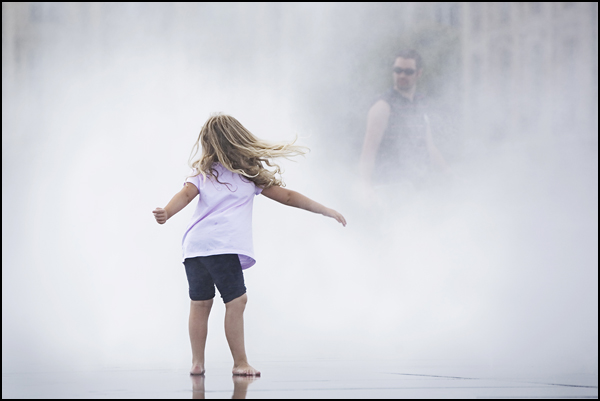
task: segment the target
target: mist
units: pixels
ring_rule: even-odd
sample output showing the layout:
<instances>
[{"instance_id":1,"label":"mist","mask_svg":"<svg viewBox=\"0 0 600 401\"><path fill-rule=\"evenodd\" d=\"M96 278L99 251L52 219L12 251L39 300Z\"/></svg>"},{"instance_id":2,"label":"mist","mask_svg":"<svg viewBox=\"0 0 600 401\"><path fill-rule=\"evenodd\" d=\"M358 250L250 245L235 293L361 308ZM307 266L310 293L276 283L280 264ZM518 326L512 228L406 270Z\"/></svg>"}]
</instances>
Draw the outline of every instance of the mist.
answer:
<instances>
[{"instance_id":1,"label":"mist","mask_svg":"<svg viewBox=\"0 0 600 401\"><path fill-rule=\"evenodd\" d=\"M245 272L249 300L245 317L246 346L250 360L371 359L476 361L496 371L597 372L598 312L597 4L591 27L596 30L595 59L583 51L565 54L564 74L542 81L541 88L522 86L514 75L484 82L461 61L467 34L453 2L428 19L430 3L367 4L209 3L3 3L2 166L2 350L3 372L114 368L188 368L191 358L187 326L189 301L181 254L181 238L195 206L191 205L160 227L150 212L165 205L180 188L189 171L188 157L202 125L213 111L232 115L259 137L272 140L293 140L312 149L306 157L282 162L286 186L343 213L348 227L316 214L279 205L260 195L254 200L253 231L257 264ZM368 110L375 96L391 86L391 66L396 48L412 45L423 53L426 73L421 87L432 100L436 143L454 171L454 177L436 176L436 184L423 191L362 193L358 181L358 166ZM231 360L223 330L224 304L217 298L210 318L206 362ZM582 2L572 19L590 19ZM506 117L503 106L518 110L517 117ZM590 71L595 81L585 81L581 72Z\"/></svg>"}]
</instances>

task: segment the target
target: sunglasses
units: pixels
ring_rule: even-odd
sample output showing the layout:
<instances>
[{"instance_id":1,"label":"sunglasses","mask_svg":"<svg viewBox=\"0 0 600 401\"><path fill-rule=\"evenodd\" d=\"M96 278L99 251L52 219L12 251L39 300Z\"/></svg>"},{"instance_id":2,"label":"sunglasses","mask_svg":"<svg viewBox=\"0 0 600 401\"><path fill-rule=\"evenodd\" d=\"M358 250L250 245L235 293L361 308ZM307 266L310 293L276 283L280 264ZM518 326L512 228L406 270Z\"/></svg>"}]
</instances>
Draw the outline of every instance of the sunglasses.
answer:
<instances>
[{"instance_id":1,"label":"sunglasses","mask_svg":"<svg viewBox=\"0 0 600 401\"><path fill-rule=\"evenodd\" d=\"M399 74L403 73L403 72L408 76L412 75L417 71L414 69L407 68L409 69L403 69L399 67L395 67L393 70L394 73Z\"/></svg>"}]
</instances>

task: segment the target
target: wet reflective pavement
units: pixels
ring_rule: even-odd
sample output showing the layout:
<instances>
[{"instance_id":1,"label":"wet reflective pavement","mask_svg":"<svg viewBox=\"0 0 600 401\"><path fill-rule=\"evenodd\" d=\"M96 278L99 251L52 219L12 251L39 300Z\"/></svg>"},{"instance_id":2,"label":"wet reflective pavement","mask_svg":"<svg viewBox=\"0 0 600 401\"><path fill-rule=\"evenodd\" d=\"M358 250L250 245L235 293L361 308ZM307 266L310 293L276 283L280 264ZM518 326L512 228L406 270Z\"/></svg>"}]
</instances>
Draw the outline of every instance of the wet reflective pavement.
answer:
<instances>
[{"instance_id":1,"label":"wet reflective pavement","mask_svg":"<svg viewBox=\"0 0 600 401\"><path fill-rule=\"evenodd\" d=\"M205 376L189 376L187 369L163 370L132 370L110 369L94 371L27 373L7 373L2 376L2 398L233 398L594 398L598 398L598 372L559 374L525 373L520 369L496 368L464 362L446 361L375 361L313 360L309 361L257 361L253 364L263 373L261 378L232 377L230 363L211 363Z\"/></svg>"}]
</instances>

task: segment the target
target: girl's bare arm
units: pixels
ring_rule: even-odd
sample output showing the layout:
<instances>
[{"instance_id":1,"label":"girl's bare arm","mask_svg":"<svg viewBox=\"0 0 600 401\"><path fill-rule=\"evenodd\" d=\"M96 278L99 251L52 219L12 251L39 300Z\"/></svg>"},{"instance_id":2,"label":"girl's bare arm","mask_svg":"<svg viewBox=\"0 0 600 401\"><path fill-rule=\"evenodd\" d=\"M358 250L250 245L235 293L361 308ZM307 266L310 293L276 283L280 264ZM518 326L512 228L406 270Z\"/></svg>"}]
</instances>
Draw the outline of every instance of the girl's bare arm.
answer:
<instances>
[{"instance_id":1,"label":"girl's bare arm","mask_svg":"<svg viewBox=\"0 0 600 401\"><path fill-rule=\"evenodd\" d=\"M322 205L295 191L286 189L279 186L273 185L263 190L262 194L273 200L286 205L295 207L334 218L344 226L346 225L346 219L338 212Z\"/></svg>"},{"instance_id":2,"label":"girl's bare arm","mask_svg":"<svg viewBox=\"0 0 600 401\"><path fill-rule=\"evenodd\" d=\"M177 193L165 207L166 208L161 208L157 207L153 212L155 219L159 224L163 224L170 218L181 210L191 202L199 193L197 187L190 183L186 183L183 189Z\"/></svg>"}]
</instances>

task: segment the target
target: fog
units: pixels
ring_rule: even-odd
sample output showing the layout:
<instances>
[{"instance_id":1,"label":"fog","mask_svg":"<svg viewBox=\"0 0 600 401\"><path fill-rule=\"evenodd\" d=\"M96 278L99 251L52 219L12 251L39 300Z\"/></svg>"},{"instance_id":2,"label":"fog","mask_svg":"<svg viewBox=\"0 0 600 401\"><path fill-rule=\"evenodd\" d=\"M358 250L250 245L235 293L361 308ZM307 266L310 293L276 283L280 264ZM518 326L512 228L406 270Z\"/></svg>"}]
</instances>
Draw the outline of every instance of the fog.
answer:
<instances>
[{"instance_id":1,"label":"fog","mask_svg":"<svg viewBox=\"0 0 600 401\"><path fill-rule=\"evenodd\" d=\"M571 55L571 65L596 71L591 93L561 90L574 75L562 75L556 85L534 95L515 84L478 88L479 107L475 122L463 119L467 71L461 63L460 24L429 23L418 3L379 4L161 3L3 3L2 164L2 372L113 368L187 368L191 359L187 325L189 302L180 242L195 205L191 205L160 227L150 211L165 204L179 190L189 170L187 160L202 124L213 111L231 114L259 138L291 141L295 136L312 151L294 162L282 161L286 186L343 213L348 222L347 228L325 217L278 204L261 195L254 200L253 231L257 264L244 273L249 299L245 317L246 347L250 360L312 360L320 358L477 361L493 371L598 372L598 174L597 122L569 114L570 104L597 104L597 5L595 67L588 58ZM358 183L358 165L368 109L376 95L391 87L391 65L396 48L408 45L425 30L433 37L414 44L424 55L427 74L421 86L438 110L437 144L454 171L454 178L438 175L437 184L424 191L363 193ZM223 331L224 306L217 297L210 319L206 362L231 360ZM497 136L501 94L508 91L523 114L541 116L525 130L506 125Z\"/></svg>"}]
</instances>

